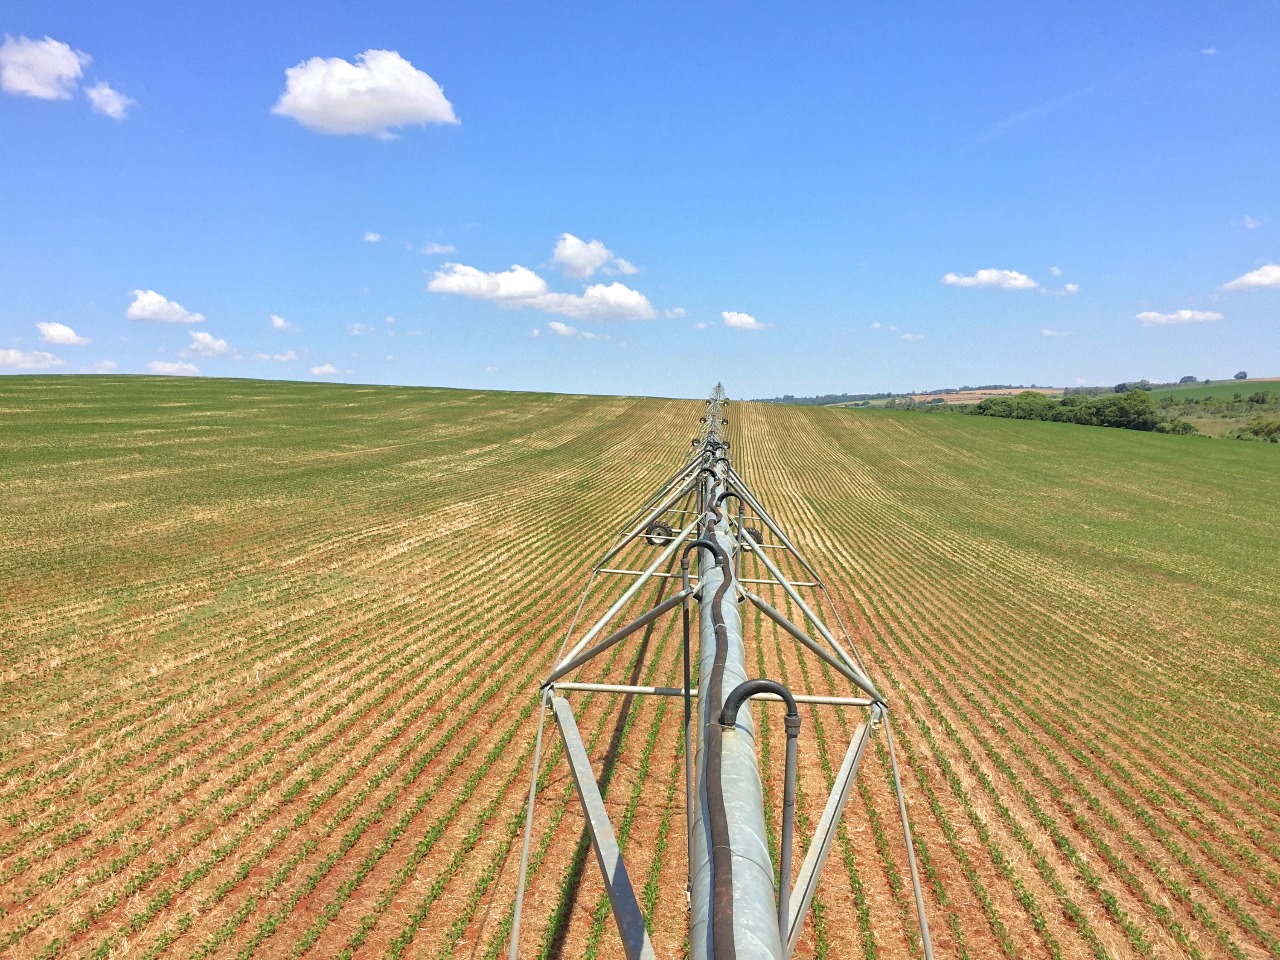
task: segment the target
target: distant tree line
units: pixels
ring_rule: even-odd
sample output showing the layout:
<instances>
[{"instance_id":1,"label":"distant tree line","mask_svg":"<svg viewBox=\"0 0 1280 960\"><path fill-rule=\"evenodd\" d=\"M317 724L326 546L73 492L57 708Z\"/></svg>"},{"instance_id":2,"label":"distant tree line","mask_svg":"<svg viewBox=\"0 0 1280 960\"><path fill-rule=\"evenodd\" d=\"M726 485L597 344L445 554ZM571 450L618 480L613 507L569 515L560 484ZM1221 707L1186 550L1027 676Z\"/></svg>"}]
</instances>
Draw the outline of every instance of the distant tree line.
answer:
<instances>
[{"instance_id":1,"label":"distant tree line","mask_svg":"<svg viewBox=\"0 0 1280 960\"><path fill-rule=\"evenodd\" d=\"M778 403L800 405L827 405L899 398L909 398L912 394L906 393L880 392L882 393L830 394L807 397L798 397L789 394L773 398L762 398L755 402ZM1024 389L1024 385L991 384L974 387L970 386L914 391L915 394L952 394L973 391Z\"/></svg>"},{"instance_id":2,"label":"distant tree line","mask_svg":"<svg viewBox=\"0 0 1280 960\"><path fill-rule=\"evenodd\" d=\"M1025 392L1021 396L1034 390L1037 385L1032 383L1029 390L1025 385L995 384L941 388L929 390L919 390L908 393L882 392L878 393L834 394L799 397L790 394L772 398L762 398L756 402L802 405L866 404L874 400L889 400L891 408L912 409L919 405L911 397L924 394L943 395L977 391L1018 390ZM1063 402L1072 397L1092 398L1113 394L1127 394L1135 390L1147 392L1201 382L1197 376L1187 375L1174 382L1159 383L1144 379L1117 383L1114 387L1098 386L1066 387L1062 395ZM1240 371L1233 375L1236 380L1248 379L1247 371ZM974 412L968 406L958 408L963 412ZM934 399L926 403L941 404L940 400ZM1211 380L1207 378L1202 383L1211 384ZM1038 416L1029 419L1046 419ZM996 400L1009 398L990 398Z\"/></svg>"},{"instance_id":3,"label":"distant tree line","mask_svg":"<svg viewBox=\"0 0 1280 960\"><path fill-rule=\"evenodd\" d=\"M781 397L761 399L755 402L777 403L800 405L830 405L834 404L886 399L901 395L892 393L863 393L861 394L831 394L808 397L798 397L788 394Z\"/></svg>"},{"instance_id":4,"label":"distant tree line","mask_svg":"<svg viewBox=\"0 0 1280 960\"><path fill-rule=\"evenodd\" d=\"M1141 389L1133 389L1123 393L1089 396L1077 394L1055 398L1030 390L1011 396L991 397L967 408L966 412L971 414L1015 419L1038 420L1181 434L1193 434L1197 432L1194 426L1185 420L1164 418L1148 392Z\"/></svg>"},{"instance_id":5,"label":"distant tree line","mask_svg":"<svg viewBox=\"0 0 1280 960\"><path fill-rule=\"evenodd\" d=\"M1191 375L1181 377L1177 382L1156 383L1146 379L1118 383L1112 388L1114 393L1124 393L1134 389L1140 389L1148 391L1158 390L1201 382L1198 377ZM1247 379L1248 375L1246 371L1240 371L1233 375L1233 379L1240 380ZM1206 385L1213 383L1212 379L1206 378L1202 381ZM1100 389L1103 393L1108 388L1082 388L1086 389ZM1067 392L1071 392L1070 388Z\"/></svg>"}]
</instances>

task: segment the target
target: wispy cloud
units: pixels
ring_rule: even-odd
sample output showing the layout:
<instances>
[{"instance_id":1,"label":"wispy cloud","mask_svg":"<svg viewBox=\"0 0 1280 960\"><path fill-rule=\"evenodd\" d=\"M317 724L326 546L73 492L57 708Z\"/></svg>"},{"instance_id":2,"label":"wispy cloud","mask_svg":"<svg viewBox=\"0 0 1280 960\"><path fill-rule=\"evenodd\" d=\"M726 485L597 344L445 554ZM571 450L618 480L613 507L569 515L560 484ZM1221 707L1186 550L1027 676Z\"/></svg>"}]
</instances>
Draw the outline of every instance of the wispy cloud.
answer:
<instances>
[{"instance_id":1,"label":"wispy cloud","mask_svg":"<svg viewBox=\"0 0 1280 960\"><path fill-rule=\"evenodd\" d=\"M85 94L95 112L119 121L124 120L130 107L136 105L136 101L114 89L105 82L99 82L94 85L85 89Z\"/></svg>"},{"instance_id":2,"label":"wispy cloud","mask_svg":"<svg viewBox=\"0 0 1280 960\"><path fill-rule=\"evenodd\" d=\"M380 233L373 231L366 231L363 236L363 241L367 243L377 243L381 241L382 237Z\"/></svg>"},{"instance_id":3,"label":"wispy cloud","mask_svg":"<svg viewBox=\"0 0 1280 960\"><path fill-rule=\"evenodd\" d=\"M32 351L26 352L15 349L0 349L0 369L33 370L39 370L50 369L64 365L64 361L59 358L54 354L42 351Z\"/></svg>"},{"instance_id":4,"label":"wispy cloud","mask_svg":"<svg viewBox=\"0 0 1280 960\"><path fill-rule=\"evenodd\" d=\"M1063 287L1058 289L1046 288L1040 288L1042 293L1054 296L1066 296L1073 295L1079 292L1080 288L1079 284L1073 283L1066 283Z\"/></svg>"},{"instance_id":5,"label":"wispy cloud","mask_svg":"<svg viewBox=\"0 0 1280 960\"><path fill-rule=\"evenodd\" d=\"M1045 328L1040 330L1041 336L1048 337L1067 337L1073 335L1071 331L1062 331Z\"/></svg>"},{"instance_id":6,"label":"wispy cloud","mask_svg":"<svg viewBox=\"0 0 1280 960\"><path fill-rule=\"evenodd\" d=\"M974 275L966 276L948 273L941 278L942 284L965 288L978 287L996 287L1006 289L1033 289L1039 286L1036 281L1019 271L989 268L978 270Z\"/></svg>"},{"instance_id":7,"label":"wispy cloud","mask_svg":"<svg viewBox=\"0 0 1280 960\"><path fill-rule=\"evenodd\" d=\"M966 145L965 149L970 149L998 139L1016 128L1033 120L1053 113L1071 102L1092 92L1098 85L1092 84L1052 99L1025 108L1008 115L987 127L983 133Z\"/></svg>"},{"instance_id":8,"label":"wispy cloud","mask_svg":"<svg viewBox=\"0 0 1280 960\"><path fill-rule=\"evenodd\" d=\"M900 339L904 341L917 342L925 340L925 335L914 333L905 333L900 336Z\"/></svg>"},{"instance_id":9,"label":"wispy cloud","mask_svg":"<svg viewBox=\"0 0 1280 960\"><path fill-rule=\"evenodd\" d=\"M1151 326L1221 321L1224 317L1222 313L1210 311L1199 311L1187 309L1183 309L1169 313L1163 313L1152 311L1147 311L1137 314L1135 319L1143 326Z\"/></svg>"},{"instance_id":10,"label":"wispy cloud","mask_svg":"<svg viewBox=\"0 0 1280 960\"><path fill-rule=\"evenodd\" d=\"M152 361L147 365L147 369L151 374L182 376L199 375L199 370L195 365L189 362L177 361L173 362L165 361Z\"/></svg>"},{"instance_id":11,"label":"wispy cloud","mask_svg":"<svg viewBox=\"0 0 1280 960\"><path fill-rule=\"evenodd\" d=\"M594 333L590 331L583 331L559 321L549 321L548 326L556 335L564 337L575 337L588 340L605 339Z\"/></svg>"}]
</instances>

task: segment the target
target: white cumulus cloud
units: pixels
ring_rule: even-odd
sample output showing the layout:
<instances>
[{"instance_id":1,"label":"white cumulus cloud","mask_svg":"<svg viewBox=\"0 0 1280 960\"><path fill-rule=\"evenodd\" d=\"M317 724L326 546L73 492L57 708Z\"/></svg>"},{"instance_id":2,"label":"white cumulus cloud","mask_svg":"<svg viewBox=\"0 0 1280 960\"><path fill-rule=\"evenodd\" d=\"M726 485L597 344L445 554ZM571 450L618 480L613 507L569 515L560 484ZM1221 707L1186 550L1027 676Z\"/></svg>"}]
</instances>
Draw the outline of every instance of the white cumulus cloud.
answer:
<instances>
[{"instance_id":1,"label":"white cumulus cloud","mask_svg":"<svg viewBox=\"0 0 1280 960\"><path fill-rule=\"evenodd\" d=\"M431 292L458 294L472 298L519 304L541 296L549 291L545 281L531 270L519 265L513 265L509 270L500 272L486 272L467 265L455 263L445 263L429 282L427 288Z\"/></svg>"},{"instance_id":2,"label":"white cumulus cloud","mask_svg":"<svg viewBox=\"0 0 1280 960\"><path fill-rule=\"evenodd\" d=\"M925 340L925 335L913 333L905 333L900 336L900 340L916 342Z\"/></svg>"},{"instance_id":3,"label":"white cumulus cloud","mask_svg":"<svg viewBox=\"0 0 1280 960\"><path fill-rule=\"evenodd\" d=\"M336 374L338 371L331 363L326 363L321 365L312 367L310 371L313 376L324 376Z\"/></svg>"},{"instance_id":4,"label":"white cumulus cloud","mask_svg":"<svg viewBox=\"0 0 1280 960\"><path fill-rule=\"evenodd\" d=\"M8 93L48 100L70 99L78 85L83 69L91 60L89 56L47 36L42 40L31 40L24 36L16 37L6 36L5 41L0 47L0 88Z\"/></svg>"},{"instance_id":5,"label":"white cumulus cloud","mask_svg":"<svg viewBox=\"0 0 1280 960\"><path fill-rule=\"evenodd\" d=\"M616 256L599 240L584 241L568 232L559 237L553 252L553 263L562 270L565 276L576 279L587 279L598 271L628 275L637 273L638 269L628 261Z\"/></svg>"},{"instance_id":6,"label":"white cumulus cloud","mask_svg":"<svg viewBox=\"0 0 1280 960\"><path fill-rule=\"evenodd\" d=\"M1223 314L1217 312L1183 309L1170 313L1162 313L1151 311L1147 311L1137 314L1135 318L1141 325L1148 326L1219 321L1223 319Z\"/></svg>"},{"instance_id":7,"label":"white cumulus cloud","mask_svg":"<svg viewBox=\"0 0 1280 960\"><path fill-rule=\"evenodd\" d=\"M664 312L665 317L672 319L686 318L688 312L682 307L674 307L676 308L666 309Z\"/></svg>"},{"instance_id":8,"label":"white cumulus cloud","mask_svg":"<svg viewBox=\"0 0 1280 960\"><path fill-rule=\"evenodd\" d=\"M205 331L189 331L191 341L187 347L190 352L205 356L218 356L228 353L230 349L225 339L217 339L211 334Z\"/></svg>"},{"instance_id":9,"label":"white cumulus cloud","mask_svg":"<svg viewBox=\"0 0 1280 960\"><path fill-rule=\"evenodd\" d=\"M257 353L252 356L255 361L267 361L286 362L295 361L299 358L293 350L289 350L284 353L271 354L261 353Z\"/></svg>"},{"instance_id":10,"label":"white cumulus cloud","mask_svg":"<svg viewBox=\"0 0 1280 960\"><path fill-rule=\"evenodd\" d=\"M394 139L393 130L409 125L456 124L460 122L438 83L395 51L370 49L357 56L355 64L339 58L315 57L286 70L286 89L272 109L272 113L292 118L308 129L327 134L373 135L383 139Z\"/></svg>"},{"instance_id":11,"label":"white cumulus cloud","mask_svg":"<svg viewBox=\"0 0 1280 960\"><path fill-rule=\"evenodd\" d=\"M1280 287L1280 264L1267 264L1260 268L1245 274L1223 285L1222 290L1234 290L1254 288Z\"/></svg>"},{"instance_id":12,"label":"white cumulus cloud","mask_svg":"<svg viewBox=\"0 0 1280 960\"><path fill-rule=\"evenodd\" d=\"M453 244L445 244L433 242L429 242L420 248L419 252L426 255L446 255L458 252Z\"/></svg>"},{"instance_id":13,"label":"white cumulus cloud","mask_svg":"<svg viewBox=\"0 0 1280 960\"><path fill-rule=\"evenodd\" d=\"M570 234L566 233L561 235L554 249L553 262L569 277L580 279L589 277L611 259L612 254L604 244L596 239L586 242Z\"/></svg>"},{"instance_id":14,"label":"white cumulus cloud","mask_svg":"<svg viewBox=\"0 0 1280 960\"><path fill-rule=\"evenodd\" d=\"M991 286L1007 289L1034 289L1039 285L1028 276L1017 271L988 268L978 270L973 276L964 276L948 272L942 279L943 284L961 287L982 287Z\"/></svg>"},{"instance_id":15,"label":"white cumulus cloud","mask_svg":"<svg viewBox=\"0 0 1280 960\"><path fill-rule=\"evenodd\" d=\"M132 320L171 323L200 323L205 319L202 314L189 312L179 304L152 290L133 290L134 300L126 311L126 317Z\"/></svg>"},{"instance_id":16,"label":"white cumulus cloud","mask_svg":"<svg viewBox=\"0 0 1280 960\"><path fill-rule=\"evenodd\" d=\"M765 328L765 324L761 323L753 316L745 313L729 311L723 311L721 315L725 326L734 329L756 330Z\"/></svg>"},{"instance_id":17,"label":"white cumulus cloud","mask_svg":"<svg viewBox=\"0 0 1280 960\"><path fill-rule=\"evenodd\" d=\"M21 351L14 348L0 349L0 368L22 370L44 370L64 365L64 361L53 354L42 351Z\"/></svg>"},{"instance_id":18,"label":"white cumulus cloud","mask_svg":"<svg viewBox=\"0 0 1280 960\"><path fill-rule=\"evenodd\" d=\"M85 94L88 99L93 110L104 115L116 120L122 120L126 118L129 107L136 105L136 101L110 87L106 82L98 82L93 86L85 89Z\"/></svg>"},{"instance_id":19,"label":"white cumulus cloud","mask_svg":"<svg viewBox=\"0 0 1280 960\"><path fill-rule=\"evenodd\" d=\"M78 335L70 326L57 322L37 322L36 325L40 332L42 342L59 345L85 345L91 343L90 339Z\"/></svg>"},{"instance_id":20,"label":"white cumulus cloud","mask_svg":"<svg viewBox=\"0 0 1280 960\"><path fill-rule=\"evenodd\" d=\"M363 237L363 241L369 243L377 243L381 241L382 237L379 233L372 231L366 231Z\"/></svg>"},{"instance_id":21,"label":"white cumulus cloud","mask_svg":"<svg viewBox=\"0 0 1280 960\"><path fill-rule=\"evenodd\" d=\"M655 316L654 307L643 294L616 281L607 285L599 284L588 286L582 295L550 293L536 299L531 305L548 312L558 313L578 320L618 320L649 319Z\"/></svg>"},{"instance_id":22,"label":"white cumulus cloud","mask_svg":"<svg viewBox=\"0 0 1280 960\"><path fill-rule=\"evenodd\" d=\"M581 320L623 320L652 318L655 314L653 306L644 295L618 282L589 285L581 295L550 291L545 280L529 269L515 264L508 271L488 272L463 264L445 263L429 281L427 289L432 292L462 295L470 298L490 301L505 307L528 307Z\"/></svg>"},{"instance_id":23,"label":"white cumulus cloud","mask_svg":"<svg viewBox=\"0 0 1280 960\"><path fill-rule=\"evenodd\" d=\"M284 318L274 314L270 316L270 322L273 329L282 330L288 329L292 326L291 323Z\"/></svg>"},{"instance_id":24,"label":"white cumulus cloud","mask_svg":"<svg viewBox=\"0 0 1280 960\"><path fill-rule=\"evenodd\" d=\"M1066 283L1062 292L1069 295L1077 293L1080 288L1078 284L1074 283Z\"/></svg>"},{"instance_id":25,"label":"white cumulus cloud","mask_svg":"<svg viewBox=\"0 0 1280 960\"><path fill-rule=\"evenodd\" d=\"M187 362L152 361L147 366L148 372L161 375L171 375L186 376L199 374L199 370L194 364Z\"/></svg>"},{"instance_id":26,"label":"white cumulus cloud","mask_svg":"<svg viewBox=\"0 0 1280 960\"><path fill-rule=\"evenodd\" d=\"M1049 269L1049 273L1054 277L1061 276L1063 272L1060 267L1056 266L1051 266Z\"/></svg>"}]
</instances>

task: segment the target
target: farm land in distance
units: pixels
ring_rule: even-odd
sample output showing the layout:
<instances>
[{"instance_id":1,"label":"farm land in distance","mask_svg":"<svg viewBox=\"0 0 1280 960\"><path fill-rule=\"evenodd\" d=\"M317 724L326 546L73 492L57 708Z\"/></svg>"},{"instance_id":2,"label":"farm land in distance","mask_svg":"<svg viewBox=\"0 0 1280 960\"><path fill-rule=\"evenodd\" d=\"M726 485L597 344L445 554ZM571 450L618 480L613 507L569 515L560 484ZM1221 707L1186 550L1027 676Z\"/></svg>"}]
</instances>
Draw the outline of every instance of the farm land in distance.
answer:
<instances>
[{"instance_id":1,"label":"farm land in distance","mask_svg":"<svg viewBox=\"0 0 1280 960\"><path fill-rule=\"evenodd\" d=\"M17 957L505 957L538 694L585 576L620 520L683 460L702 402L210 379L17 376L0 378L0 605L0 954ZM1067 424L893 411L745 403L729 408L735 465L821 572L892 713L938 957L1264 957L1280 955L1280 447ZM680 956L686 927L680 708L598 695L575 703L632 876L660 956ZM869 751L821 883L798 955L882 960L920 955L883 747ZM566 766L552 738L544 760L523 940L528 956L622 956ZM811 836L852 720L835 707L808 706L801 735L797 839ZM618 645L584 681L625 674L646 685L679 683L679 619ZM757 671L819 694L835 687L759 618L745 627ZM779 819L785 737L777 714L755 706L768 817Z\"/></svg>"}]
</instances>

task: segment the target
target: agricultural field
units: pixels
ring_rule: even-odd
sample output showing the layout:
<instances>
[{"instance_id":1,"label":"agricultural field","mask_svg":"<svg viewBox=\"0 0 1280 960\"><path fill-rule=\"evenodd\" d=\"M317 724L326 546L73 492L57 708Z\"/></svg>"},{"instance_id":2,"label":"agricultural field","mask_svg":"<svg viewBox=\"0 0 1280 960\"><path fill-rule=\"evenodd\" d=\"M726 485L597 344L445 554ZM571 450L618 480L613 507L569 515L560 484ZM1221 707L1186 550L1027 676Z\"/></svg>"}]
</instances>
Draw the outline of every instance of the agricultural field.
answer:
<instances>
[{"instance_id":1,"label":"agricultural field","mask_svg":"<svg viewBox=\"0 0 1280 960\"><path fill-rule=\"evenodd\" d=\"M702 402L202 379L7 377L0 380L0 605L0 955L20 957L505 957L540 681L547 674L586 576L625 515L684 460ZM1280 955L1280 447L1039 422L768 404L730 406L734 464L819 570L891 709L938 957L1271 957ZM660 957L682 956L686 927L680 703L579 694L573 702ZM876 960L920 956L883 738L868 753L820 887L799 955ZM542 765L521 956L622 956L566 766L551 735ZM811 834L855 719L835 707L804 708L796 838ZM678 684L679 618L616 646L580 678ZM803 691L844 692L785 638L748 617L748 650L759 670ZM777 828L785 741L779 714L756 705L768 814Z\"/></svg>"},{"instance_id":2,"label":"agricultural field","mask_svg":"<svg viewBox=\"0 0 1280 960\"><path fill-rule=\"evenodd\" d=\"M1238 392L1246 396L1260 390L1280 390L1280 378L1274 377L1213 381L1207 384L1198 381L1151 390L1152 400L1184 401L1190 399L1202 400L1207 399L1229 401Z\"/></svg>"}]
</instances>

